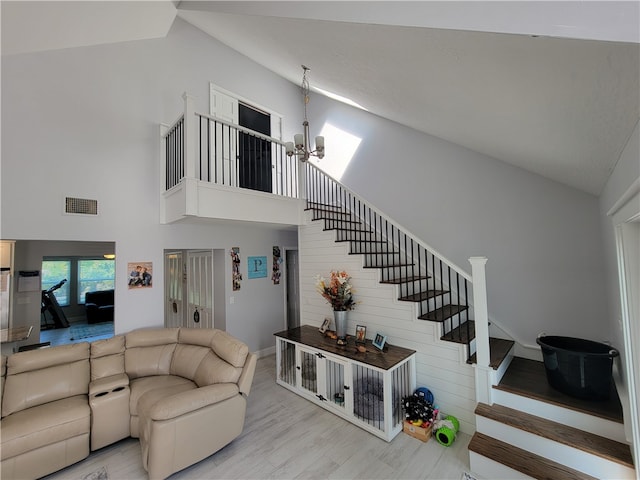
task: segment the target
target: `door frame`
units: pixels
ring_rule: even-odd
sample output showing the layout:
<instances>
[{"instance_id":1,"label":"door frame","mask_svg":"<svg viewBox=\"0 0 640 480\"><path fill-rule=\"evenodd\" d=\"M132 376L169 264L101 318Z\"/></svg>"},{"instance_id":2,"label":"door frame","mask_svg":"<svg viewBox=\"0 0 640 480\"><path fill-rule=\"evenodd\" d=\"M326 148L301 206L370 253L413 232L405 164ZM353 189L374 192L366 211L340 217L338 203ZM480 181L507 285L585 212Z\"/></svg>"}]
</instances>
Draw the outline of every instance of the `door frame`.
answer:
<instances>
[{"instance_id":1,"label":"door frame","mask_svg":"<svg viewBox=\"0 0 640 480\"><path fill-rule=\"evenodd\" d=\"M629 411L627 412L630 425L631 445L635 466L636 474L640 479L640 342L638 334L640 330L640 273L638 262L639 253L635 251L640 233L640 178L638 178L606 214L612 218L615 235L622 327L624 344L627 390Z\"/></svg>"},{"instance_id":2,"label":"door frame","mask_svg":"<svg viewBox=\"0 0 640 480\"><path fill-rule=\"evenodd\" d=\"M287 330L288 324L288 298L287 291L288 293L289 272L286 261L288 251L298 251L298 304L300 307L300 290L299 259L299 249L296 245L296 247L282 247L284 270L283 281L284 293L283 297L284 309L284 320L283 329Z\"/></svg>"}]
</instances>

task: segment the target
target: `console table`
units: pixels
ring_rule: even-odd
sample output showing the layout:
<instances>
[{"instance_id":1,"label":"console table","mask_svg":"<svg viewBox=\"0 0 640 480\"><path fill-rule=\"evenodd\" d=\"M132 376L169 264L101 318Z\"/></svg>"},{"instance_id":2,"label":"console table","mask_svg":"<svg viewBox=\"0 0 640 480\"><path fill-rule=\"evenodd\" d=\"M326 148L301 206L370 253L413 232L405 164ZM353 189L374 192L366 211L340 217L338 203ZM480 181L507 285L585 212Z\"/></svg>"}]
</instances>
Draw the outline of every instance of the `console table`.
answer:
<instances>
[{"instance_id":1,"label":"console table","mask_svg":"<svg viewBox=\"0 0 640 480\"><path fill-rule=\"evenodd\" d=\"M365 353L358 352L353 337L349 337L347 346L338 346L335 340L328 338L315 327L307 325L276 333L276 379L278 384L387 441L392 440L403 428L402 398L412 393L416 389L415 351L387 344L384 351L380 351L367 340Z\"/></svg>"}]
</instances>

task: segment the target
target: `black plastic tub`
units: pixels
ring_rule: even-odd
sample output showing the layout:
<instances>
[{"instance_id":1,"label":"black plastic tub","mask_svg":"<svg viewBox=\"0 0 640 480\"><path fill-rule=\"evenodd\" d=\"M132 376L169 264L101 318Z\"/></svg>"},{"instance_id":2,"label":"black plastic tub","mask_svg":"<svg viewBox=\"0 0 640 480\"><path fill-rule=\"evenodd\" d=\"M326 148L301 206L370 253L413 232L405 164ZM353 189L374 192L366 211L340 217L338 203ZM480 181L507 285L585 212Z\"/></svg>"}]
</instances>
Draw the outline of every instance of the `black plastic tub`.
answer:
<instances>
[{"instance_id":1,"label":"black plastic tub","mask_svg":"<svg viewBox=\"0 0 640 480\"><path fill-rule=\"evenodd\" d=\"M590 400L606 400L610 398L611 387L613 358L619 355L618 351L606 344L578 338L559 336L549 336L542 334L536 339L542 351L546 374L549 384L554 388L570 396Z\"/></svg>"}]
</instances>

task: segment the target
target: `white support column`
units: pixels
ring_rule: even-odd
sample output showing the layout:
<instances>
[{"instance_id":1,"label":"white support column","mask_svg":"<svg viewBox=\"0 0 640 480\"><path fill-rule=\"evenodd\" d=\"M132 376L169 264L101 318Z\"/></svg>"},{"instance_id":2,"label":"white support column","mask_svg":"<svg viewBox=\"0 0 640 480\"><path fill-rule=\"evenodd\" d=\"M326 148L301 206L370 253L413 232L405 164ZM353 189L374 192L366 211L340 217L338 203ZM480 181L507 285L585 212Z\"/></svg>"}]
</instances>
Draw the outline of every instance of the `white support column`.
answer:
<instances>
[{"instance_id":1,"label":"white support column","mask_svg":"<svg viewBox=\"0 0 640 480\"><path fill-rule=\"evenodd\" d=\"M199 215L198 187L196 174L198 173L196 167L198 160L196 157L198 137L197 136L197 125L194 106L194 97L185 92L182 97L184 101L184 157L185 166L184 177L182 181L185 200L185 214L195 216Z\"/></svg>"},{"instance_id":2,"label":"white support column","mask_svg":"<svg viewBox=\"0 0 640 480\"><path fill-rule=\"evenodd\" d=\"M184 141L185 169L184 176L187 178L196 178L196 149L197 139L196 135L197 129L197 123L196 121L193 97L186 92L184 92L182 96L184 103Z\"/></svg>"},{"instance_id":3,"label":"white support column","mask_svg":"<svg viewBox=\"0 0 640 480\"><path fill-rule=\"evenodd\" d=\"M492 404L492 386L494 382L495 375L490 366L489 328L485 265L487 262L487 257L471 257L469 260L472 266L473 299L475 328L476 356L475 374L476 400L483 403Z\"/></svg>"},{"instance_id":4,"label":"white support column","mask_svg":"<svg viewBox=\"0 0 640 480\"><path fill-rule=\"evenodd\" d=\"M166 224L166 204L163 195L166 190L166 178L167 174L166 155L166 136L168 132L168 125L164 124L160 124L160 178L159 193L160 191L160 224Z\"/></svg>"}]
</instances>

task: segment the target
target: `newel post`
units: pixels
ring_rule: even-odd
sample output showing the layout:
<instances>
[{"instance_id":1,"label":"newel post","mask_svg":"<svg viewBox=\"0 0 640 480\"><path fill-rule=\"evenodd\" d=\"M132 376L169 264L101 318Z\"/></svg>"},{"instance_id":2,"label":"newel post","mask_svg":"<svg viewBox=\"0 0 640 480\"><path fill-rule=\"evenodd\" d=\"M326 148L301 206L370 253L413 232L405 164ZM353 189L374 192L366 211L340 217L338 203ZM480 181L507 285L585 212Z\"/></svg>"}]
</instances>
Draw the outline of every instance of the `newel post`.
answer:
<instances>
[{"instance_id":1,"label":"newel post","mask_svg":"<svg viewBox=\"0 0 640 480\"><path fill-rule=\"evenodd\" d=\"M486 257L471 257L469 260L472 267L473 299L475 326L476 358L477 360L475 367L476 391L476 400L483 403L492 404L492 394L493 374L490 364L489 328L485 265L488 262Z\"/></svg>"},{"instance_id":2,"label":"newel post","mask_svg":"<svg viewBox=\"0 0 640 480\"><path fill-rule=\"evenodd\" d=\"M471 257L469 260L472 266L473 296L476 347L477 365L485 367L489 365L490 361L489 340L489 330L488 313L485 266L487 262L487 257Z\"/></svg>"}]
</instances>

